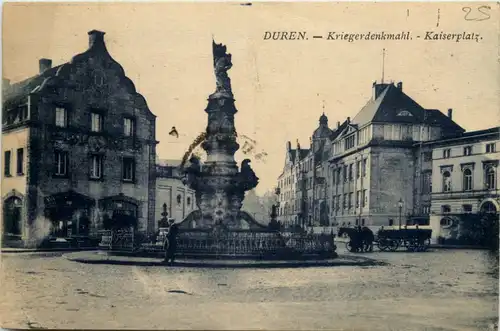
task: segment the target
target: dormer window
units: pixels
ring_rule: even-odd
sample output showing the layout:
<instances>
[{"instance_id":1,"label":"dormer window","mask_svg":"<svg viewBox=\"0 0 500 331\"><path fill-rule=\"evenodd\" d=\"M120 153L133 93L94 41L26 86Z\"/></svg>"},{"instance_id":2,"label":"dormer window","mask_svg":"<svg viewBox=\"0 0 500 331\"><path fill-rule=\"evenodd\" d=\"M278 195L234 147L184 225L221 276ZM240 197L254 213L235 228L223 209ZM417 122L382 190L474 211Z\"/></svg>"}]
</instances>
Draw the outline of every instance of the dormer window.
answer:
<instances>
[{"instance_id":1,"label":"dormer window","mask_svg":"<svg viewBox=\"0 0 500 331\"><path fill-rule=\"evenodd\" d=\"M397 115L398 116L413 116L411 112L410 114L410 112L406 110L404 110L400 111Z\"/></svg>"},{"instance_id":2,"label":"dormer window","mask_svg":"<svg viewBox=\"0 0 500 331\"><path fill-rule=\"evenodd\" d=\"M56 107L55 110L55 125L58 127L67 127L68 121L67 113L67 109L62 107Z\"/></svg>"}]
</instances>

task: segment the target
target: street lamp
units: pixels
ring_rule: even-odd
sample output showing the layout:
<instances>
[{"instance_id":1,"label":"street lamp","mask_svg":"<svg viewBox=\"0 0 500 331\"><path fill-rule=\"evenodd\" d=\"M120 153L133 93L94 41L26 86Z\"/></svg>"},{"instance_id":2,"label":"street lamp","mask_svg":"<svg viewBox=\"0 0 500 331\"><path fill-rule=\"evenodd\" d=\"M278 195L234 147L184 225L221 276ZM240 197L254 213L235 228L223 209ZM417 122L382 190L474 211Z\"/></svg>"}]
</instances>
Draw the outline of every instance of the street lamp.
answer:
<instances>
[{"instance_id":1,"label":"street lamp","mask_svg":"<svg viewBox=\"0 0 500 331\"><path fill-rule=\"evenodd\" d=\"M399 209L399 229L401 229L401 216L402 212L403 204L402 198L401 197L398 203Z\"/></svg>"}]
</instances>

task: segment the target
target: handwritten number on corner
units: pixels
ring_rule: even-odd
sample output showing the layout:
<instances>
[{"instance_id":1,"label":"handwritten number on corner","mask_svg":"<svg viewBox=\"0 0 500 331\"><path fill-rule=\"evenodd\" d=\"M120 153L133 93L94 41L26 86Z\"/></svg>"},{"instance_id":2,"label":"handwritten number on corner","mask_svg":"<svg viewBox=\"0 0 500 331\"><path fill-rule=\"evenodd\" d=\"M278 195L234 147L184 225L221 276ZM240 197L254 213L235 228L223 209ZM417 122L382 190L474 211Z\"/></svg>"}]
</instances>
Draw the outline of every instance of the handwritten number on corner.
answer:
<instances>
[{"instance_id":1,"label":"handwritten number on corner","mask_svg":"<svg viewBox=\"0 0 500 331\"><path fill-rule=\"evenodd\" d=\"M463 7L462 10L466 13L464 17L465 20L470 21L482 21L487 20L491 18L489 12L491 8L492 7L483 5L483 6L476 7L474 11L473 8L469 7Z\"/></svg>"}]
</instances>

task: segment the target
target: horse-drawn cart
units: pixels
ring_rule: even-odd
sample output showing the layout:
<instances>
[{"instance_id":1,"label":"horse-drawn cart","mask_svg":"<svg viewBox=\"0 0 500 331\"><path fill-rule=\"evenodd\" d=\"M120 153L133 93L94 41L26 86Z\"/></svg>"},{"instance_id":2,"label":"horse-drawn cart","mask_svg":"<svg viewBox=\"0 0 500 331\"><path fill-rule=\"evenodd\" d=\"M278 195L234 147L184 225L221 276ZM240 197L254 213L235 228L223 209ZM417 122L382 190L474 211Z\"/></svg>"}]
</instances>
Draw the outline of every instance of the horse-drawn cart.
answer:
<instances>
[{"instance_id":1,"label":"horse-drawn cart","mask_svg":"<svg viewBox=\"0 0 500 331\"><path fill-rule=\"evenodd\" d=\"M381 251L396 251L400 247L405 247L409 251L417 251L419 252L426 251L430 245L430 241L432 233L432 229L389 229L385 230L379 230L377 244Z\"/></svg>"}]
</instances>

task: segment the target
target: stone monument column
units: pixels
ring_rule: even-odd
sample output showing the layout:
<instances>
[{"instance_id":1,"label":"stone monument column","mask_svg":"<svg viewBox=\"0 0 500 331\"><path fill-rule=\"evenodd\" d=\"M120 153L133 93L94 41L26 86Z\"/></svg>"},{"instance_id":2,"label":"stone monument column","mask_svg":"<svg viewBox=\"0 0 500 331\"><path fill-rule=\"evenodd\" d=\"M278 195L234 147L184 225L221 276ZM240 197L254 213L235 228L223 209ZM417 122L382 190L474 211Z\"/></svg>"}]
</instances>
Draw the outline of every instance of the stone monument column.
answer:
<instances>
[{"instance_id":1,"label":"stone monument column","mask_svg":"<svg viewBox=\"0 0 500 331\"><path fill-rule=\"evenodd\" d=\"M202 147L207 152L207 158L202 167L196 157L191 158L189 167L186 171L188 185L195 190L201 213L201 228L211 228L215 226L222 226L226 228L233 228L239 226L238 214L240 210L245 191L252 189L257 185L258 179L249 164L251 160L245 159L242 164L240 172L234 158L235 152L240 148L236 140L237 136L234 121L234 116L237 111L231 87L231 82L227 72L232 67L231 54L226 54L226 46L212 42L216 88L215 92L209 96L205 111L208 115L208 122Z\"/></svg>"}]
</instances>

